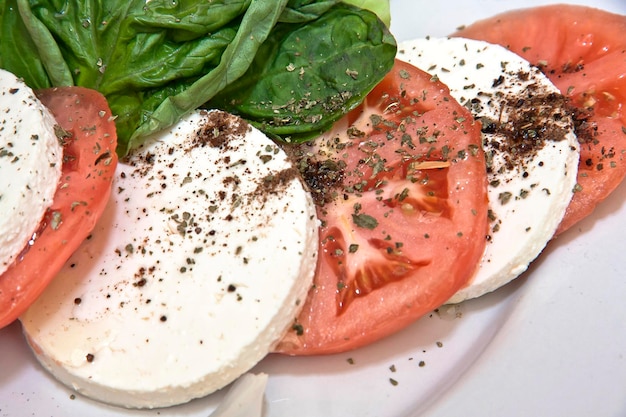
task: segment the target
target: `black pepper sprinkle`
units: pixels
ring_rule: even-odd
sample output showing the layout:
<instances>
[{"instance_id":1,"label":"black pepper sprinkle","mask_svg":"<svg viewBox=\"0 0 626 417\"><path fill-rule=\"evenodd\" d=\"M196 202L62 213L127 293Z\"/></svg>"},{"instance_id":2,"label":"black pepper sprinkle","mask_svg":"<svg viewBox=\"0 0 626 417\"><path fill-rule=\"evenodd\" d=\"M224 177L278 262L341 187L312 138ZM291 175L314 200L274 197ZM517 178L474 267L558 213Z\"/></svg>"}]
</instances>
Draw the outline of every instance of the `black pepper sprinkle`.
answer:
<instances>
[{"instance_id":1,"label":"black pepper sprinkle","mask_svg":"<svg viewBox=\"0 0 626 417\"><path fill-rule=\"evenodd\" d=\"M302 325L298 323L294 323L292 326L292 331L293 329L296 333L296 335L301 336L304 334L304 329ZM349 361L351 360L350 358Z\"/></svg>"},{"instance_id":2,"label":"black pepper sprinkle","mask_svg":"<svg viewBox=\"0 0 626 417\"><path fill-rule=\"evenodd\" d=\"M141 278L141 279L134 283L133 282L133 286L138 287L144 287L147 282L148 281L144 278Z\"/></svg>"},{"instance_id":3,"label":"black pepper sprinkle","mask_svg":"<svg viewBox=\"0 0 626 417\"><path fill-rule=\"evenodd\" d=\"M94 361L95 357L93 354L89 353L86 356L86 361L90 363Z\"/></svg>"}]
</instances>

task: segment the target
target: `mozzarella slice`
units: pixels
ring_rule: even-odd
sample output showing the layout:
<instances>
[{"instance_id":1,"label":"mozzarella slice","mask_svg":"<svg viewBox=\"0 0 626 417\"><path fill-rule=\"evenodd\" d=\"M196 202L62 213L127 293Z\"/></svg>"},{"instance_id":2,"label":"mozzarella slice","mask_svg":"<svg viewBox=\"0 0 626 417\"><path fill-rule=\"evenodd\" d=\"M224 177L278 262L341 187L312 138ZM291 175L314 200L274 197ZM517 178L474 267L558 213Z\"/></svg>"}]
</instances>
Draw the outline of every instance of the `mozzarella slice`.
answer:
<instances>
[{"instance_id":1,"label":"mozzarella slice","mask_svg":"<svg viewBox=\"0 0 626 417\"><path fill-rule=\"evenodd\" d=\"M488 164L489 187L488 192L491 223L486 250L473 280L450 299L448 303L455 303L493 291L523 273L552 237L564 214L575 187L579 153L578 144L571 119L564 106L565 102L559 91L539 70L517 55L502 47L483 42L459 38L425 38L400 43L398 57L432 74L449 86L452 96L470 109L483 124L483 142Z\"/></svg>"},{"instance_id":2,"label":"mozzarella slice","mask_svg":"<svg viewBox=\"0 0 626 417\"><path fill-rule=\"evenodd\" d=\"M34 238L45 211L51 206L61 173L63 150L54 131L56 121L49 111L36 97L31 89L22 81L10 72L0 69L0 254L0 274L4 273L24 249L30 240Z\"/></svg>"},{"instance_id":3,"label":"mozzarella slice","mask_svg":"<svg viewBox=\"0 0 626 417\"><path fill-rule=\"evenodd\" d=\"M264 135L240 119L219 111L193 113L170 131L157 136L118 168L110 203L91 236L70 259L57 278L21 319L25 334L40 362L63 383L94 399L126 407L160 407L182 403L218 390L242 375L264 357L293 322L310 287L316 264L318 241L318 224L313 203L286 154Z\"/></svg>"}]
</instances>

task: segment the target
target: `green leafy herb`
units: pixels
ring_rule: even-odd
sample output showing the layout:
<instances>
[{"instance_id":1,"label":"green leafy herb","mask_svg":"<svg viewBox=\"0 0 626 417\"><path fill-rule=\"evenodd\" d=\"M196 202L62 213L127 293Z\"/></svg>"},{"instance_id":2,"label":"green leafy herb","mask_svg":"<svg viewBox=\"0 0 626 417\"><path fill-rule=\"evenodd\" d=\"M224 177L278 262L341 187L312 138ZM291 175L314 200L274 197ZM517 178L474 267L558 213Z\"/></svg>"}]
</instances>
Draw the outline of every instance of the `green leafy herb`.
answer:
<instances>
[{"instance_id":1,"label":"green leafy herb","mask_svg":"<svg viewBox=\"0 0 626 417\"><path fill-rule=\"evenodd\" d=\"M209 107L220 108L244 117L271 136L299 142L310 139L328 128L337 120L360 103L368 92L378 83L391 68L396 51L395 41L384 25L370 12L342 4L338 4L314 21L295 24L278 24L268 39L260 48L247 73L224 89L208 103Z\"/></svg>"},{"instance_id":2,"label":"green leafy herb","mask_svg":"<svg viewBox=\"0 0 626 417\"><path fill-rule=\"evenodd\" d=\"M337 0L225 0L215 1L187 0L108 0L3 0L0 4L0 66L23 78L33 88L69 85L78 85L98 90L105 95L116 118L120 156L152 134L175 123L188 112L205 104L226 103L237 97L238 104L229 108L261 127L267 127L270 135L311 137L356 105L392 67L396 45L386 26L373 12L344 4ZM269 94L260 94L257 85L277 85ZM278 122L265 118L267 113L279 109Z\"/></svg>"},{"instance_id":3,"label":"green leafy herb","mask_svg":"<svg viewBox=\"0 0 626 417\"><path fill-rule=\"evenodd\" d=\"M375 229L378 225L378 221L373 216L362 213L360 214L353 214L352 217L354 223L359 227L367 229Z\"/></svg>"},{"instance_id":4,"label":"green leafy herb","mask_svg":"<svg viewBox=\"0 0 626 417\"><path fill-rule=\"evenodd\" d=\"M380 19L388 26L390 25L391 19L390 5L388 1L376 0L344 0L345 3L352 4L361 8L365 9L370 10L377 14Z\"/></svg>"}]
</instances>

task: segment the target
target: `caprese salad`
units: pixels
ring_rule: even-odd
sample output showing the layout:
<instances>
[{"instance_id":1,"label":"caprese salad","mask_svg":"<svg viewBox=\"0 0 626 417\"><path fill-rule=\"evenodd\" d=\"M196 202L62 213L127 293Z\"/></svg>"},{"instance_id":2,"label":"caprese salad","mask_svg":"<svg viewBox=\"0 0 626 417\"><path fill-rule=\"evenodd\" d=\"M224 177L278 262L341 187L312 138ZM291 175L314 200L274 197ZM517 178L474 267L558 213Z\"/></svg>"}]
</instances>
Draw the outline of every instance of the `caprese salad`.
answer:
<instances>
[{"instance_id":1,"label":"caprese salad","mask_svg":"<svg viewBox=\"0 0 626 417\"><path fill-rule=\"evenodd\" d=\"M2 176L2 190L0 194L0 207L3 213L1 227L2 242L0 292L0 327L6 326L22 313L53 278L68 258L89 234L106 205L117 163L116 144L116 130L113 117L103 96L94 90L78 87L39 90L37 98L32 90L12 73L0 70L3 116L0 148Z\"/></svg>"},{"instance_id":2,"label":"caprese salad","mask_svg":"<svg viewBox=\"0 0 626 417\"><path fill-rule=\"evenodd\" d=\"M459 302L494 290L520 275L555 234L570 228L613 190L626 174L624 103L626 60L620 35L626 28L626 17L583 7L557 6L512 12L462 29L451 38L423 38L394 45L383 31L372 43L394 48L395 59L381 81L344 95L340 102L312 99L267 104L259 97L258 78L245 76L211 100L222 109L184 110L167 96L177 89L171 86L145 100L153 116L144 118L117 148L124 160L116 165L114 118L99 94L87 123L65 126L83 116L65 116L57 99L82 109L91 90L38 90L38 98L9 72L4 95L26 94L24 108L36 106L43 132L29 133L31 140L47 137L46 181L29 196L15 195L11 211L43 201L20 233L56 256L37 257L20 242L8 247L0 294L13 304L11 269L47 268L52 259L59 259L46 278L31 272L15 288L51 285L40 295L27 297L7 320L19 315L27 340L41 363L63 383L96 400L127 407L162 407L185 402L218 390L249 370L269 352L302 355L338 353L364 346L395 332L443 304ZM315 84L306 67L287 60L278 63L252 62L250 68L260 74L281 69L280 76L265 79L279 97L282 76L296 73L310 90ZM318 106L348 114L330 117L331 128L320 135L319 115L307 111ZM567 39L559 49L546 46L547 32L557 31ZM26 168L15 168L40 180L41 158ZM14 155L12 137L2 136L3 158ZM88 143L84 158L69 151L69 143ZM82 226L62 227L69 218L100 220ZM69 188L76 190L58 210L56 195ZM519 43L519 25L539 28ZM347 79L360 80L365 75L352 67L344 70ZM582 16L596 25L579 30ZM66 234L44 242L44 237L59 230ZM327 20L312 29L315 34L329 25ZM11 127L15 131L30 128L30 123ZM359 18L367 22L371 15L358 11ZM10 176L30 184L20 173ZM30 265L13 258L35 259ZM346 17L345 6L334 12ZM86 190L80 180L91 180Z\"/></svg>"}]
</instances>

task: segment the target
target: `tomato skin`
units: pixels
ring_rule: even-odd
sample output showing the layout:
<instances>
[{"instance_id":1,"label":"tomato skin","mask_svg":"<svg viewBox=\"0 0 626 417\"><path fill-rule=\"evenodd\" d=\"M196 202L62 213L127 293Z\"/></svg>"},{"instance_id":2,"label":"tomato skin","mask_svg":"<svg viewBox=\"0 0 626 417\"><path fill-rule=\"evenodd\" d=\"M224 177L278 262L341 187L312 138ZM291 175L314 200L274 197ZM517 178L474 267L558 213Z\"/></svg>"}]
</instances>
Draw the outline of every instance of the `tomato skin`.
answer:
<instances>
[{"instance_id":1,"label":"tomato skin","mask_svg":"<svg viewBox=\"0 0 626 417\"><path fill-rule=\"evenodd\" d=\"M314 285L294 326L276 348L277 352L294 355L308 355L336 353L360 347L400 330L442 304L471 278L484 250L487 231L487 186L485 160L482 152L480 128L468 111L452 99L446 86L411 65L398 61L391 72L368 96L365 104L353 112L305 153L318 156L323 162L328 155L339 165L343 166L342 187L337 197L317 208L322 225L320 232L320 253Z\"/></svg>"},{"instance_id":2,"label":"tomato skin","mask_svg":"<svg viewBox=\"0 0 626 417\"><path fill-rule=\"evenodd\" d=\"M619 184L626 174L626 61L626 17L589 7L569 5L554 5L513 11L477 22L452 35L481 40L506 46L532 63L541 67L543 71L578 110L575 118L588 119L577 128L581 149L578 177L579 190L575 194L556 233L563 232L591 213L599 202L605 199Z\"/></svg>"},{"instance_id":3,"label":"tomato skin","mask_svg":"<svg viewBox=\"0 0 626 417\"><path fill-rule=\"evenodd\" d=\"M36 91L37 96L51 111L59 125L71 135L65 140L62 174L52 205L42 220L38 237L18 261L11 266L0 278L0 329L19 317L41 293L58 272L65 262L92 230L107 203L117 162L116 148L117 139L114 121L105 98L96 91L80 87L62 87Z\"/></svg>"}]
</instances>

